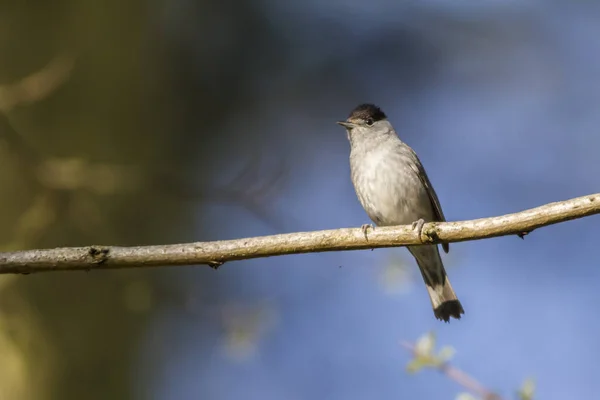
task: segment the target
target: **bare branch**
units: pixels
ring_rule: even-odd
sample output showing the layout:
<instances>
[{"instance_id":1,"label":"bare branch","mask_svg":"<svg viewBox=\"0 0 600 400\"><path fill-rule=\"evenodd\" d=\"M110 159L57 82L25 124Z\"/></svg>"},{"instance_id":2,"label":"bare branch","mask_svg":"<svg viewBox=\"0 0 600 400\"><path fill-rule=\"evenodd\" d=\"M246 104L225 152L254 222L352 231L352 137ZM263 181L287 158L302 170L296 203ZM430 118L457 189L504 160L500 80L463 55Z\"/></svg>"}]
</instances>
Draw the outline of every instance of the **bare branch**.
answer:
<instances>
[{"instance_id":1,"label":"bare branch","mask_svg":"<svg viewBox=\"0 0 600 400\"><path fill-rule=\"evenodd\" d=\"M14 84L0 86L0 112L8 112L18 105L32 103L41 100L49 95L66 81L69 76L74 63L72 58L66 56L62 56L54 59L41 70L24 78L20 81Z\"/></svg>"},{"instance_id":2,"label":"bare branch","mask_svg":"<svg viewBox=\"0 0 600 400\"><path fill-rule=\"evenodd\" d=\"M349 228L333 230L304 232L231 240L182 244L132 247L95 246L0 253L0 274L13 273L29 273L62 270L82 270L205 264L215 268L228 261L292 254L393 247L429 243L456 242L527 233L545 226L600 213L600 193L546 205L509 215L459 222L425 223L420 236L410 225L394 227L377 227L366 236L361 228Z\"/></svg>"}]
</instances>

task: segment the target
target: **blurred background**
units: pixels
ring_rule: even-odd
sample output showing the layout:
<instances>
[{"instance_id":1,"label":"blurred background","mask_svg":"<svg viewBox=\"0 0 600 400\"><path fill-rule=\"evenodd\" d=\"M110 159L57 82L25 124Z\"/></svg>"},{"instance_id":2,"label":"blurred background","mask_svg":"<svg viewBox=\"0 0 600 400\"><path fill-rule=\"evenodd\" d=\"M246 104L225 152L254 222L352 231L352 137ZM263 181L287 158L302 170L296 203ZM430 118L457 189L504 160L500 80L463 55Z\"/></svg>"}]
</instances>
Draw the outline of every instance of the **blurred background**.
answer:
<instances>
[{"instance_id":1,"label":"blurred background","mask_svg":"<svg viewBox=\"0 0 600 400\"><path fill-rule=\"evenodd\" d=\"M52 2L3 0L0 5L0 250L8 251L32 248L97 244L138 245L224 239L307 230L357 227L369 220L357 201L349 176L346 132L335 124L359 103L374 102L384 109L402 138L419 153L450 221L499 215L599 191L600 179L600 3L582 1L313 1L295 2L215 0ZM0 399L85 399L452 399L465 388L431 369L410 375L405 368L413 356L399 344L434 330L439 345L450 345L457 351L451 362L506 398L513 398L526 377L535 379L537 397L546 399L591 398L600 390L597 374L599 315L598 216L537 230L523 240L512 237L454 244L444 260L466 313L462 321L445 324L435 320L416 265L405 249L310 254L227 263L217 271L202 267L0 276Z\"/></svg>"}]
</instances>

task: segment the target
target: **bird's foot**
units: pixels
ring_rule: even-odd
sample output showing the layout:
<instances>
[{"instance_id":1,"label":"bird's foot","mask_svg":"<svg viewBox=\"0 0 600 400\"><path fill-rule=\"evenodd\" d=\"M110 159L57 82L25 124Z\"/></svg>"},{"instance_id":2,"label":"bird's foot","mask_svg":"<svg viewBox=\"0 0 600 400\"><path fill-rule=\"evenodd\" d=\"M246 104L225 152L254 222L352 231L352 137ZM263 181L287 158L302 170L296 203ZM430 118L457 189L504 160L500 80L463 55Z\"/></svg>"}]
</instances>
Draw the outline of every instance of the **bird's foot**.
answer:
<instances>
[{"instance_id":1,"label":"bird's foot","mask_svg":"<svg viewBox=\"0 0 600 400\"><path fill-rule=\"evenodd\" d=\"M363 224L361 227L361 229L364 235L366 240L368 241L368 232L369 230L373 230L375 229L373 225L371 224Z\"/></svg>"},{"instance_id":2,"label":"bird's foot","mask_svg":"<svg viewBox=\"0 0 600 400\"><path fill-rule=\"evenodd\" d=\"M421 238L423 227L425 222L422 218L412 223L412 228L413 230L417 230L418 234L419 240L423 241Z\"/></svg>"}]
</instances>

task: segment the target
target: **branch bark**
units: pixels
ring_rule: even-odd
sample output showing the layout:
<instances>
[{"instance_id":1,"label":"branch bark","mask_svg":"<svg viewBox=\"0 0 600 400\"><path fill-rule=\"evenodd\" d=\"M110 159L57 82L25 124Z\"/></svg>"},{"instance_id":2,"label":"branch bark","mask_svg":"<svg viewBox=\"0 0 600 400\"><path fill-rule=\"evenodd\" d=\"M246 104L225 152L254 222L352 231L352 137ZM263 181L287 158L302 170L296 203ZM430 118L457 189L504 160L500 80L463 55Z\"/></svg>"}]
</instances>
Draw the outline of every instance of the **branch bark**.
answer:
<instances>
[{"instance_id":1,"label":"branch bark","mask_svg":"<svg viewBox=\"0 0 600 400\"><path fill-rule=\"evenodd\" d=\"M538 228L600 213L600 193L553 203L516 213L495 217L456 222L426 223L420 234L409 225L393 227L377 227L366 234L359 228L354 228L294 233L221 241L166 245L127 247L107 246L94 246L20 251L0 254L0 274L20 273L25 274L50 271L111 269L162 266L174 266L204 264L215 268L226 262L230 261L293 254L394 247L427 243L457 242L482 239L515 234L521 237Z\"/></svg>"}]
</instances>

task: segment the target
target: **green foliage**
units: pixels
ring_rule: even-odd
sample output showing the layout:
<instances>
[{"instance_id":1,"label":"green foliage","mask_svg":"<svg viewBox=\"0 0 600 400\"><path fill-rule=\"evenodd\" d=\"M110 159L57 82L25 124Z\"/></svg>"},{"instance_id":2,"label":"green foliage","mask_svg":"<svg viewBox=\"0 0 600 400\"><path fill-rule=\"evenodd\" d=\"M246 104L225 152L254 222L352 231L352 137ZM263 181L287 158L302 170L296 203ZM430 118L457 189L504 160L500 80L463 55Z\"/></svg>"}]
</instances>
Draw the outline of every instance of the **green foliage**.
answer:
<instances>
[{"instance_id":1,"label":"green foliage","mask_svg":"<svg viewBox=\"0 0 600 400\"><path fill-rule=\"evenodd\" d=\"M518 394L518 396L519 400L533 400L535 391L535 383L533 379L531 378L527 378L523 383L517 394Z\"/></svg>"},{"instance_id":2,"label":"green foliage","mask_svg":"<svg viewBox=\"0 0 600 400\"><path fill-rule=\"evenodd\" d=\"M414 348L414 357L406 367L408 372L415 373L424 368L438 368L448 362L452 358L455 353L454 347L446 346L442 347L437 353L435 352L436 338L434 332L429 332L419 338Z\"/></svg>"}]
</instances>

